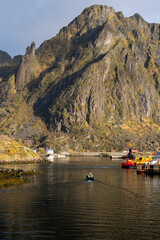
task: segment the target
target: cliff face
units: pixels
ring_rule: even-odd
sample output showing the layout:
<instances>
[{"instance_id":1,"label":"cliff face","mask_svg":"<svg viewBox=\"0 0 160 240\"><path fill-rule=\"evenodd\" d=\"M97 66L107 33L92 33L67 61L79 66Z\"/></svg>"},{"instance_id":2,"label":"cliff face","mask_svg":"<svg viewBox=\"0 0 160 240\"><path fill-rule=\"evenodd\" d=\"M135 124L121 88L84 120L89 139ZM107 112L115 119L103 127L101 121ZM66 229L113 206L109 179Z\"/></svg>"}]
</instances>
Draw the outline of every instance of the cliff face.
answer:
<instances>
[{"instance_id":1,"label":"cliff face","mask_svg":"<svg viewBox=\"0 0 160 240\"><path fill-rule=\"evenodd\" d=\"M48 42L49 46L54 48L50 49L54 56L54 62L58 62L61 67L59 72L61 80L52 88L53 103L50 96L49 101L52 127L60 129L67 129L71 122L85 124L86 121L89 125L93 122L101 123L104 122L119 122L134 119L139 121L143 118L153 117L158 122L159 107L157 104L157 98L159 94L159 25L147 23L137 14L130 18L124 18L122 13L117 13L111 8L103 6L95 6L87 9L66 28L62 29L57 37ZM62 43L55 48L55 42L60 39ZM59 108L60 110L60 115L56 115ZM57 97L55 93L60 90ZM76 85L79 85L75 93ZM41 52L42 45L38 51ZM47 101L47 99L43 99L42 102ZM71 116L67 119L65 115ZM55 69L51 71L54 73Z\"/></svg>"},{"instance_id":2,"label":"cliff face","mask_svg":"<svg viewBox=\"0 0 160 240\"><path fill-rule=\"evenodd\" d=\"M111 7L95 5L84 10L81 15L71 22L68 26L61 29L57 36L45 42L35 51L35 45L33 44L28 48L19 68L13 75L15 76L14 90L19 92L8 94L3 94L10 78L7 81L3 76L1 81L0 89L4 89L0 93L3 97L3 109L2 126L5 130L7 122L3 120L9 117L4 106L11 106L10 102L20 97L24 105L33 112L29 119L25 113L26 119L25 124L19 119L20 131L15 121L14 131L11 132L17 136L27 136L26 131L32 136L31 132L35 128L37 119L40 123L40 128L38 131L37 138L47 133L49 137L47 141L51 142L55 144L58 138L61 145L76 149L94 149L98 150L112 148L122 148L141 143L142 147L156 149L159 145L159 134L160 112L159 100L160 86L160 24L149 24L138 14L126 19L121 12L117 12ZM13 113L19 114L14 103L12 109Z\"/></svg>"}]
</instances>

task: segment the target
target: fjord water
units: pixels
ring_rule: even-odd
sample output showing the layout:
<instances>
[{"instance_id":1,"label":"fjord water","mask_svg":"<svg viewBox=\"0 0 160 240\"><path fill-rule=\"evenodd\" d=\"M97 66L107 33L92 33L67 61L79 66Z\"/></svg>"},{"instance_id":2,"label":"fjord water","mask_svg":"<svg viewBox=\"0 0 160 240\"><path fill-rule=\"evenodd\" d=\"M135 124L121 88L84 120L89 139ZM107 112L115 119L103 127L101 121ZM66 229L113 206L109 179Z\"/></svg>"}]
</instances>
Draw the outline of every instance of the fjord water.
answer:
<instances>
[{"instance_id":1,"label":"fjord water","mask_svg":"<svg viewBox=\"0 0 160 240\"><path fill-rule=\"evenodd\" d=\"M31 168L44 171L42 174L30 177L27 182L19 186L9 187L0 190L0 239L10 240L21 239L32 239L36 240L43 239L52 239L61 240L70 239L75 240L128 239L159 239L160 233L160 176L151 177L137 174L135 169L121 169L121 160L115 161L105 158L72 158L66 159L54 160L54 163L46 164L25 165L17 167ZM85 176L90 171L94 173L96 180L93 182L85 182Z\"/></svg>"}]
</instances>

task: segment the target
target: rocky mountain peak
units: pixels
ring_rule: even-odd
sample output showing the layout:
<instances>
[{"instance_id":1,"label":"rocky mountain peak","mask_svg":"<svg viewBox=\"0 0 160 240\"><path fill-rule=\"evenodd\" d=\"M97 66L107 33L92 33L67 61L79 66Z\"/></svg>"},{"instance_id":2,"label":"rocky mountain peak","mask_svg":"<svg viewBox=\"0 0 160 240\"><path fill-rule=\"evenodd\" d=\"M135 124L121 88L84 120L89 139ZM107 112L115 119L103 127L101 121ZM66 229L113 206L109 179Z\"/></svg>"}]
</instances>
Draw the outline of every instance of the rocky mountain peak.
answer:
<instances>
[{"instance_id":1,"label":"rocky mountain peak","mask_svg":"<svg viewBox=\"0 0 160 240\"><path fill-rule=\"evenodd\" d=\"M6 65L4 66L11 65L12 64L12 60L11 56L7 53L1 50L0 51L0 65Z\"/></svg>"},{"instance_id":2,"label":"rocky mountain peak","mask_svg":"<svg viewBox=\"0 0 160 240\"><path fill-rule=\"evenodd\" d=\"M137 13L130 17L130 19L131 19L137 23L137 25L143 28L146 24L148 24L139 13Z\"/></svg>"},{"instance_id":3,"label":"rocky mountain peak","mask_svg":"<svg viewBox=\"0 0 160 240\"><path fill-rule=\"evenodd\" d=\"M110 16L115 14L115 10L111 7L106 6L102 5L94 5L92 6L87 8L76 18L67 26L69 27L65 27L61 29L59 34L61 35L66 33L73 36L78 33L78 35L80 35L84 34L88 31L92 31L91 30L103 25L108 19Z\"/></svg>"},{"instance_id":4,"label":"rocky mountain peak","mask_svg":"<svg viewBox=\"0 0 160 240\"><path fill-rule=\"evenodd\" d=\"M22 59L22 55L18 55L13 57L13 60L12 58L7 52L0 50L0 65L3 66L18 66Z\"/></svg>"},{"instance_id":5,"label":"rocky mountain peak","mask_svg":"<svg viewBox=\"0 0 160 240\"><path fill-rule=\"evenodd\" d=\"M87 8L84 9L82 13L82 15L84 14L90 17L92 16L97 17L99 16L100 19L108 20L107 19L109 13L113 13L114 15L115 11L113 8L114 7L110 7L105 5L94 5L92 6L91 6Z\"/></svg>"},{"instance_id":6,"label":"rocky mountain peak","mask_svg":"<svg viewBox=\"0 0 160 240\"><path fill-rule=\"evenodd\" d=\"M33 55L34 57L35 53L35 46L36 46L34 42L32 42L31 45L26 48L26 55Z\"/></svg>"}]
</instances>

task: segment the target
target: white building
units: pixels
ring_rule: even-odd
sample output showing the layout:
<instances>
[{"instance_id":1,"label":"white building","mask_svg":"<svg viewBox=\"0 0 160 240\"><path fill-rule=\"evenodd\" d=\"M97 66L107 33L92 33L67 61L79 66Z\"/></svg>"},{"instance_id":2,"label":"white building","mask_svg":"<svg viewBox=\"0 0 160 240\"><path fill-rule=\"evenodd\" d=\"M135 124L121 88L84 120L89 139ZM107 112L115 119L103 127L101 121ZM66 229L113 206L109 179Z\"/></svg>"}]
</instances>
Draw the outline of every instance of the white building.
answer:
<instances>
[{"instance_id":1,"label":"white building","mask_svg":"<svg viewBox=\"0 0 160 240\"><path fill-rule=\"evenodd\" d=\"M54 154L54 150L50 148L48 148L47 150L46 148L46 153L47 155Z\"/></svg>"}]
</instances>

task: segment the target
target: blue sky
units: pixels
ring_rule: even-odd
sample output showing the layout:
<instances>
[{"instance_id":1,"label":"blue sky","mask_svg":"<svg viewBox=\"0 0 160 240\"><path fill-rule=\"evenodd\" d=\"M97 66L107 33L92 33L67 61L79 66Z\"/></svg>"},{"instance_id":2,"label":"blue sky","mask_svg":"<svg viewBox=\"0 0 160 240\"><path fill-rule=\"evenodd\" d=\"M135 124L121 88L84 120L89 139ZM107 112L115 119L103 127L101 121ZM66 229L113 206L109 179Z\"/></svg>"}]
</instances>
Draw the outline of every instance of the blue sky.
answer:
<instances>
[{"instance_id":1,"label":"blue sky","mask_svg":"<svg viewBox=\"0 0 160 240\"><path fill-rule=\"evenodd\" d=\"M27 46L33 41L35 42L37 48L45 40L49 39L57 34L62 27L67 25L76 17L82 12L84 8L88 7L95 4L101 4L111 6L117 11L122 11L125 17L133 15L135 13L139 13L146 21L150 22L160 23L160 0L102 0L34 0L0 0L0 7L1 11L0 18L0 49L9 53L12 57L16 55L20 54L24 55Z\"/></svg>"}]
</instances>

